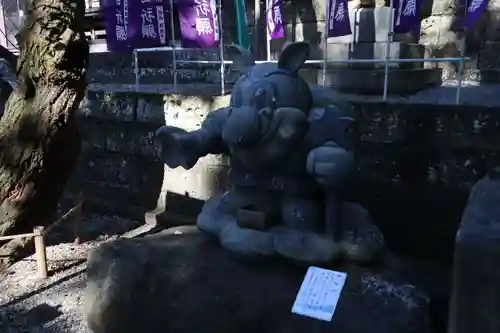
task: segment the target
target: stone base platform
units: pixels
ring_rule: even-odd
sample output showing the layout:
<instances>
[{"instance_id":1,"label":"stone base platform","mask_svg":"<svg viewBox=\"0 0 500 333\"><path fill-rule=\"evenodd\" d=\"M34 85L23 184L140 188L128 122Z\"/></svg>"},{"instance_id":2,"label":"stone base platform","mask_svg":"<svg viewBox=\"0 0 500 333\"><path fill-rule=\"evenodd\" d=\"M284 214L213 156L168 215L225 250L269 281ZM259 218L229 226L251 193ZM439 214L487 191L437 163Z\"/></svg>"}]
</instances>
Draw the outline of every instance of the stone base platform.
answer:
<instances>
[{"instance_id":1,"label":"stone base platform","mask_svg":"<svg viewBox=\"0 0 500 333\"><path fill-rule=\"evenodd\" d=\"M424 291L412 285L396 270L370 269L355 265L344 264L329 268L348 274L331 322L316 320L291 313L292 306L305 274L305 270L278 262L272 262L267 265L248 265L237 260L195 227L178 227L157 234L135 239L124 239L104 244L89 255L87 270L87 286L84 299L84 312L88 326L93 333L136 333L146 331L150 333L290 333L325 333L329 332L356 333L430 333L430 298Z\"/></svg>"},{"instance_id":2,"label":"stone base platform","mask_svg":"<svg viewBox=\"0 0 500 333\"><path fill-rule=\"evenodd\" d=\"M326 59L331 61L340 60L371 59L385 59L387 52L387 43L383 42L358 42L356 43L329 43L326 54ZM417 43L409 43L393 42L389 48L389 59L416 59L425 57L425 46ZM385 63L331 63L330 66L336 68L369 69L384 69ZM402 62L400 63L390 63L390 68L411 69L423 69L423 62Z\"/></svg>"}]
</instances>

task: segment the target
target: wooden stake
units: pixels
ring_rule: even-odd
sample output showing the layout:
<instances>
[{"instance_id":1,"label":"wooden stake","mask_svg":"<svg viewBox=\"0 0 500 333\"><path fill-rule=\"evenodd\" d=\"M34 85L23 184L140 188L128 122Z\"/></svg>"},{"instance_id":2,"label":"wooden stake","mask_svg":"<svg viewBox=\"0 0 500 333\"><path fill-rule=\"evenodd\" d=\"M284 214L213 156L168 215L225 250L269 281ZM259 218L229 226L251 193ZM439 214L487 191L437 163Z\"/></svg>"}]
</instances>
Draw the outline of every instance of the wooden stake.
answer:
<instances>
[{"instance_id":1,"label":"wooden stake","mask_svg":"<svg viewBox=\"0 0 500 333\"><path fill-rule=\"evenodd\" d=\"M82 193L81 190L78 194L77 199L79 204L78 205L78 210L75 214L73 218L72 228L73 230L74 243L76 244L80 244L81 240L80 235L80 225L83 219L84 211L84 198Z\"/></svg>"},{"instance_id":2,"label":"wooden stake","mask_svg":"<svg viewBox=\"0 0 500 333\"><path fill-rule=\"evenodd\" d=\"M37 270L39 278L46 279L48 276L48 270L46 256L46 250L43 236L44 230L44 226L34 227L34 242L36 255L37 265Z\"/></svg>"}]
</instances>

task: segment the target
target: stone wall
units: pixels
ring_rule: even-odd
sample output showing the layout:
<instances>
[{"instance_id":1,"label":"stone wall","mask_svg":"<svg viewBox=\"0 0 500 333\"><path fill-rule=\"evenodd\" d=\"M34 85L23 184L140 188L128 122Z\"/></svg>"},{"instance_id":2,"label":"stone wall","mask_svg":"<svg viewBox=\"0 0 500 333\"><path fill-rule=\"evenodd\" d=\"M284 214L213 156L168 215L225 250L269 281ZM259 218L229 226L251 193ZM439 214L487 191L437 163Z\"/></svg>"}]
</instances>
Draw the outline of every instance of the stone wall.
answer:
<instances>
[{"instance_id":1,"label":"stone wall","mask_svg":"<svg viewBox=\"0 0 500 333\"><path fill-rule=\"evenodd\" d=\"M176 112L186 112L180 116L186 118L186 113L206 115L209 111L227 103L227 97L196 94L191 96L168 94L154 94L130 92L113 92L98 90L88 90L79 115L80 125L83 141L83 150L79 167L68 186L67 196L75 196L80 192L94 204L127 213L142 212L165 208L166 187L169 180L164 181L165 166L158 160L153 139L154 132L170 117L177 118ZM198 121L192 119L195 126L203 120L202 116Z\"/></svg>"},{"instance_id":2,"label":"stone wall","mask_svg":"<svg viewBox=\"0 0 500 333\"><path fill-rule=\"evenodd\" d=\"M456 231L470 189L474 182L493 166L499 163L499 136L497 128L500 123L500 115L497 108L447 105L362 103L357 105L359 113L358 134L359 139L358 164L359 178L352 191L353 198L363 203L371 212L384 231L392 247L408 253L418 253L429 258L450 258Z\"/></svg>"},{"instance_id":3,"label":"stone wall","mask_svg":"<svg viewBox=\"0 0 500 333\"><path fill-rule=\"evenodd\" d=\"M470 187L489 167L498 163L500 115L495 107L414 103L403 101L387 103L354 101L359 117L357 129L359 139L358 178L351 188L350 196L367 206L386 235L390 246L403 253L446 260L450 259L456 230ZM144 213L165 208L166 184L164 167L155 156L155 150L152 140L154 131L170 117L185 117L189 113L202 115L227 103L228 99L201 90L174 94L167 92L136 92L121 85L103 85L91 84L80 113L81 130L84 138L84 148L79 168L68 186L67 197L74 197L80 190L91 203L107 210L143 218ZM200 202L167 199L168 210L193 216L200 208ZM184 176L179 178L180 183L201 181Z\"/></svg>"},{"instance_id":4,"label":"stone wall","mask_svg":"<svg viewBox=\"0 0 500 333\"><path fill-rule=\"evenodd\" d=\"M141 95L140 99L136 94L127 93L95 91L89 90L80 115L80 128L83 138L83 149L80 166L69 185L69 193L74 194L81 190L85 197L106 205L121 206L142 206L146 208L154 208L161 189L163 177L163 167L156 159L152 139L154 131L164 122L163 113L163 103L161 95Z\"/></svg>"}]
</instances>

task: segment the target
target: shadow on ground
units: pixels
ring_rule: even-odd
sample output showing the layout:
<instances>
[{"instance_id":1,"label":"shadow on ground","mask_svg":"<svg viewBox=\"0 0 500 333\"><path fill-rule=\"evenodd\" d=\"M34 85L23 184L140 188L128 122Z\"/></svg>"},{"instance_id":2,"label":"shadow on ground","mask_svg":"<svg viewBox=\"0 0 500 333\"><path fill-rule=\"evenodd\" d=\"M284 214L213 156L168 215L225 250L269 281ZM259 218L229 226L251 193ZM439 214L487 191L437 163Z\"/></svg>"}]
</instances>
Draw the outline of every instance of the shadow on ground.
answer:
<instances>
[{"instance_id":1,"label":"shadow on ground","mask_svg":"<svg viewBox=\"0 0 500 333\"><path fill-rule=\"evenodd\" d=\"M1 316L2 321L0 324L0 329L4 332L17 332L21 333L28 332L33 332L33 326L43 326L43 333L66 333L61 329L60 329L51 325L44 326L47 324L61 316L60 306L52 306L44 303L28 309L23 307L2 307L2 311L6 314Z\"/></svg>"}]
</instances>

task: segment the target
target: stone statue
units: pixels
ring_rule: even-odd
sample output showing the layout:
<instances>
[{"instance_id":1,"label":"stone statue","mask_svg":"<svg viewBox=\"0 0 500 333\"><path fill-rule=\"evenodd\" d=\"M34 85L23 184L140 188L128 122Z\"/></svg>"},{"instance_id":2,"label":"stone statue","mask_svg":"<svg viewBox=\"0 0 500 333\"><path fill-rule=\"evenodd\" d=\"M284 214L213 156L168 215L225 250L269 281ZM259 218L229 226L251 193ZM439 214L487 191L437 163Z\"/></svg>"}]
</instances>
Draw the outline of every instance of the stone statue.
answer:
<instances>
[{"instance_id":1,"label":"stone statue","mask_svg":"<svg viewBox=\"0 0 500 333\"><path fill-rule=\"evenodd\" d=\"M210 112L199 130L190 132L174 127L164 126L157 131L156 138L160 148L160 158L171 168L181 167L191 169L200 157L210 154L226 154L230 156L231 189L208 200L197 220L199 229L218 236L222 246L239 255L249 258L259 258L280 255L298 262L312 264L329 262L343 255L352 260L359 261L370 260L384 245L383 235L371 221L368 213L358 204L342 202L341 194L355 170L353 140L351 126L354 120L352 105L338 100L329 105L314 105L317 100L324 99L326 88L312 87L297 74L309 55L310 49L308 42L295 42L285 47L277 63L254 64L249 52L236 46L231 48L234 58L234 67L241 75L234 87L229 106Z\"/></svg>"}]
</instances>

